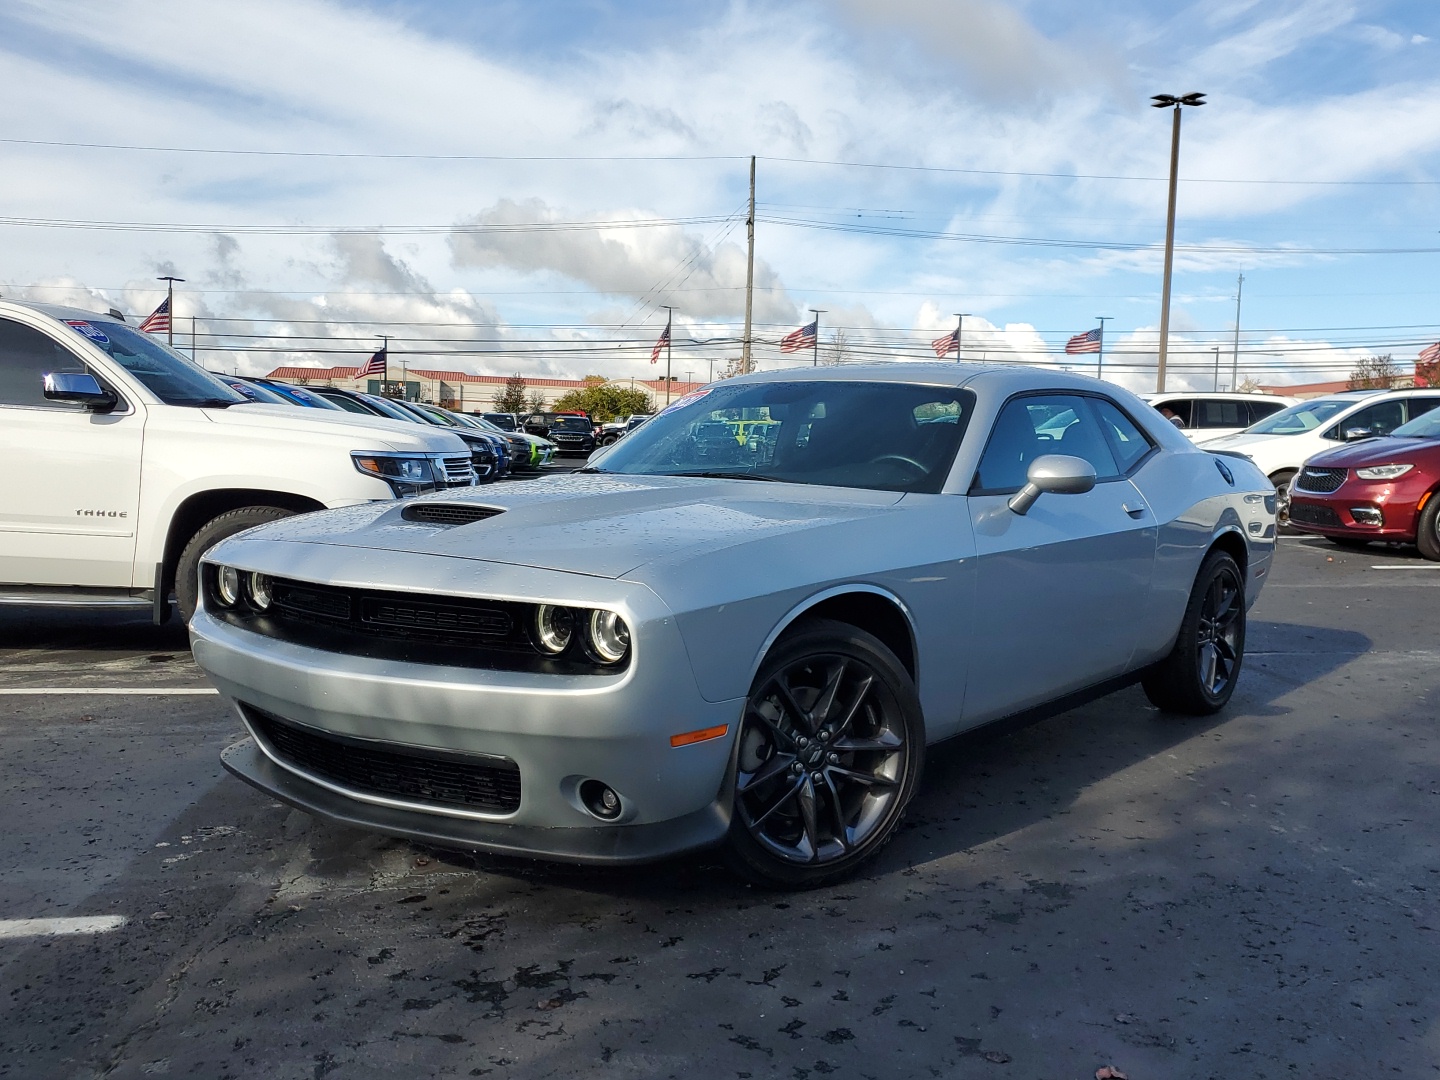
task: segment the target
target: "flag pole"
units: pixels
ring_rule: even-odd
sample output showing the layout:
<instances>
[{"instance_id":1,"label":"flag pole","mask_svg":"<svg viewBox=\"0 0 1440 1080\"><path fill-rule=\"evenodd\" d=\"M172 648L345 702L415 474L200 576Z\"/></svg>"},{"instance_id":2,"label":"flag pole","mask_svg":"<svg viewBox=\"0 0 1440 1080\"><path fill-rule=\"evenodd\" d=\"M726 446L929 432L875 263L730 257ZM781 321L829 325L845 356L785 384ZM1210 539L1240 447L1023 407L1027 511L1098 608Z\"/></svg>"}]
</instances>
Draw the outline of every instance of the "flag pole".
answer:
<instances>
[{"instance_id":1,"label":"flag pole","mask_svg":"<svg viewBox=\"0 0 1440 1080\"><path fill-rule=\"evenodd\" d=\"M820 321L819 316L827 311L827 309L809 309L814 316L815 334L815 339L813 345L812 366L818 366L818 347L820 336Z\"/></svg>"},{"instance_id":2,"label":"flag pole","mask_svg":"<svg viewBox=\"0 0 1440 1080\"><path fill-rule=\"evenodd\" d=\"M388 335L379 335L382 339L382 396L384 396L386 387L388 383ZM403 395L403 386L402 388L402 397Z\"/></svg>"},{"instance_id":3,"label":"flag pole","mask_svg":"<svg viewBox=\"0 0 1440 1080\"><path fill-rule=\"evenodd\" d=\"M956 362L963 362L963 348L962 344L963 340L962 335L963 319L967 313L956 313L957 321L957 326L955 334L957 358Z\"/></svg>"},{"instance_id":4,"label":"flag pole","mask_svg":"<svg viewBox=\"0 0 1440 1080\"><path fill-rule=\"evenodd\" d=\"M756 158L752 155L750 160L748 213L747 218L747 269L745 303L745 318L742 351L741 374L749 374L752 363L752 312L753 306L755 198L756 176Z\"/></svg>"},{"instance_id":5,"label":"flag pole","mask_svg":"<svg viewBox=\"0 0 1440 1080\"><path fill-rule=\"evenodd\" d=\"M666 372L666 392L665 403L667 407L670 403L671 393L671 361L672 357L671 350L673 338L672 330L673 316L673 307L668 305L660 305L665 307L667 311L667 323L665 336L667 365Z\"/></svg>"},{"instance_id":6,"label":"flag pole","mask_svg":"<svg viewBox=\"0 0 1440 1080\"><path fill-rule=\"evenodd\" d=\"M1113 317L1102 317L1096 316L1099 323L1099 343L1097 373L1097 380L1103 378L1104 336L1104 323L1107 321L1113 321Z\"/></svg>"}]
</instances>

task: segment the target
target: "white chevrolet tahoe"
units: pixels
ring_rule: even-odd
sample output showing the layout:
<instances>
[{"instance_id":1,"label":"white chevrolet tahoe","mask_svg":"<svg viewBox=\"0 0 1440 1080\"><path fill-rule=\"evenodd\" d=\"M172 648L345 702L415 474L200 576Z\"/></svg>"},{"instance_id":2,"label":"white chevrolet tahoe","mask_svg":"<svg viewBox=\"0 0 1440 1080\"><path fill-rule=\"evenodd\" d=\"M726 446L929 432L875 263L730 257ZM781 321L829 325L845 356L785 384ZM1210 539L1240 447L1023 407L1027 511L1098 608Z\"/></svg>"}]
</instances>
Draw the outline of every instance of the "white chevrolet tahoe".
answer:
<instances>
[{"instance_id":1,"label":"white chevrolet tahoe","mask_svg":"<svg viewBox=\"0 0 1440 1080\"><path fill-rule=\"evenodd\" d=\"M171 589L186 620L194 611L199 558L212 544L243 529L288 514L400 497L475 482L468 449L456 436L442 430L360 415L254 403L203 369L117 317L73 309L0 300L0 456L7 462L0 485L0 604L84 607L149 606L158 623L169 618Z\"/></svg>"}]
</instances>

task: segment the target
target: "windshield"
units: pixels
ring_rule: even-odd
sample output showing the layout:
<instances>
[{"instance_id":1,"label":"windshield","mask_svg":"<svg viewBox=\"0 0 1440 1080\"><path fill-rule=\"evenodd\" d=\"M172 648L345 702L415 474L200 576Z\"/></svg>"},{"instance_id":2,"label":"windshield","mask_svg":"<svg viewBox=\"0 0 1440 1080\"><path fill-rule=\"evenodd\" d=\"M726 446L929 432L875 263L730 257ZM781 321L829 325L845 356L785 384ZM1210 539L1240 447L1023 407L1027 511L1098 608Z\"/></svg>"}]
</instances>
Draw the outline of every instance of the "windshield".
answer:
<instances>
[{"instance_id":1,"label":"windshield","mask_svg":"<svg viewBox=\"0 0 1440 1080\"><path fill-rule=\"evenodd\" d=\"M592 428L592 423L583 417L571 416L557 416L547 422L553 430L577 432L590 432Z\"/></svg>"},{"instance_id":2,"label":"windshield","mask_svg":"<svg viewBox=\"0 0 1440 1080\"><path fill-rule=\"evenodd\" d=\"M1279 411L1244 430L1246 434L1294 435L1313 430L1324 425L1339 413L1358 403L1354 398L1331 398L1306 401Z\"/></svg>"},{"instance_id":3,"label":"windshield","mask_svg":"<svg viewBox=\"0 0 1440 1080\"><path fill-rule=\"evenodd\" d=\"M973 395L955 388L864 382L776 382L725 385L691 394L620 441L598 461L595 471L631 475L695 475L777 480L786 482L911 492L939 492L947 475L972 408Z\"/></svg>"},{"instance_id":4,"label":"windshield","mask_svg":"<svg viewBox=\"0 0 1440 1080\"><path fill-rule=\"evenodd\" d=\"M1436 408L1394 429L1391 434L1395 436L1418 438L1440 438L1440 408ZM1416 405L1412 404L1412 410Z\"/></svg>"},{"instance_id":5,"label":"windshield","mask_svg":"<svg viewBox=\"0 0 1440 1080\"><path fill-rule=\"evenodd\" d=\"M225 406L246 403L252 400L188 359L145 334L124 324L107 319L92 321L66 319L67 324L102 350L166 404L181 406Z\"/></svg>"}]
</instances>

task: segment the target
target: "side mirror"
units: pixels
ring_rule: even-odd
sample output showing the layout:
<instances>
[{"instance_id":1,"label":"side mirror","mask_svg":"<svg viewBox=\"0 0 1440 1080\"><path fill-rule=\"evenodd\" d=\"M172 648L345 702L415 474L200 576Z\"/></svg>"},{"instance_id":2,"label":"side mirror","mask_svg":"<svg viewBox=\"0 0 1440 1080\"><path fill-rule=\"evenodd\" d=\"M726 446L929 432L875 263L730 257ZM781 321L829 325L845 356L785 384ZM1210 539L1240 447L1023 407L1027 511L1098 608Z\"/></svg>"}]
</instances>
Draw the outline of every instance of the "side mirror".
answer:
<instances>
[{"instance_id":1,"label":"side mirror","mask_svg":"<svg viewBox=\"0 0 1440 1080\"><path fill-rule=\"evenodd\" d=\"M44 382L44 397L48 400L72 402L82 404L94 411L108 411L114 408L118 400L112 392L103 388L95 377L88 373L48 373L43 376Z\"/></svg>"},{"instance_id":2,"label":"side mirror","mask_svg":"<svg viewBox=\"0 0 1440 1080\"><path fill-rule=\"evenodd\" d=\"M1097 477L1094 467L1084 459L1066 455L1043 455L1032 462L1027 468L1027 484L1009 500L1007 505L1015 514L1025 515L1042 493L1061 494L1080 494L1093 490Z\"/></svg>"},{"instance_id":3,"label":"side mirror","mask_svg":"<svg viewBox=\"0 0 1440 1080\"><path fill-rule=\"evenodd\" d=\"M1346 429L1343 436L1345 441L1353 441L1374 436L1376 433L1364 428L1354 428Z\"/></svg>"},{"instance_id":4,"label":"side mirror","mask_svg":"<svg viewBox=\"0 0 1440 1080\"><path fill-rule=\"evenodd\" d=\"M1182 429L1184 428L1184 422L1178 415L1167 417L1171 424L1177 428Z\"/></svg>"}]
</instances>

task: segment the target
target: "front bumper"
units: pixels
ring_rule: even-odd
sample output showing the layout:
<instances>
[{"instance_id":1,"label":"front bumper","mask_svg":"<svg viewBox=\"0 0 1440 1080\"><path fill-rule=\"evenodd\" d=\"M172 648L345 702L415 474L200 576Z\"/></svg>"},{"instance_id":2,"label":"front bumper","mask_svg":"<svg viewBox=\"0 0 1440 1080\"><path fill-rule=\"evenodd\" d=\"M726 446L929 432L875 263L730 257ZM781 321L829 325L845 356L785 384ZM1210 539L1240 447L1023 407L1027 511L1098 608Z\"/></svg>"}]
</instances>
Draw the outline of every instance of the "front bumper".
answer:
<instances>
[{"instance_id":1,"label":"front bumper","mask_svg":"<svg viewBox=\"0 0 1440 1080\"><path fill-rule=\"evenodd\" d=\"M1416 536L1418 516L1415 507L1428 489L1428 481L1410 484L1359 481L1351 477L1334 492L1314 493L1296 489L1292 483L1290 491L1290 524L1298 530L1323 536L1413 542Z\"/></svg>"},{"instance_id":2,"label":"front bumper","mask_svg":"<svg viewBox=\"0 0 1440 1080\"><path fill-rule=\"evenodd\" d=\"M568 861L630 863L655 859L721 841L729 825L731 752L743 701L707 702L701 697L672 616L651 596L649 611L639 594L624 613L637 632L631 665L616 676L571 676L419 664L334 653L273 639L213 618L201 607L190 626L196 661L238 711L252 737L225 750L225 768L282 801L340 823L433 844ZM519 768L521 791L515 810L508 812L434 805L381 788L335 782L333 776L317 775L268 743L251 709L333 737L340 755L345 740L360 740L376 748L507 758ZM603 821L586 810L578 786L591 778L618 792L622 806L616 821ZM670 745L671 735L728 725L725 737L678 747Z\"/></svg>"}]
</instances>

